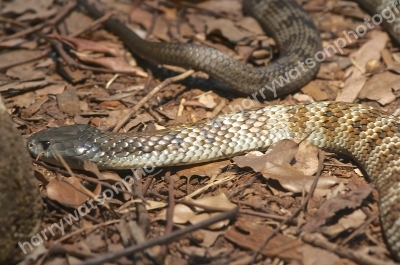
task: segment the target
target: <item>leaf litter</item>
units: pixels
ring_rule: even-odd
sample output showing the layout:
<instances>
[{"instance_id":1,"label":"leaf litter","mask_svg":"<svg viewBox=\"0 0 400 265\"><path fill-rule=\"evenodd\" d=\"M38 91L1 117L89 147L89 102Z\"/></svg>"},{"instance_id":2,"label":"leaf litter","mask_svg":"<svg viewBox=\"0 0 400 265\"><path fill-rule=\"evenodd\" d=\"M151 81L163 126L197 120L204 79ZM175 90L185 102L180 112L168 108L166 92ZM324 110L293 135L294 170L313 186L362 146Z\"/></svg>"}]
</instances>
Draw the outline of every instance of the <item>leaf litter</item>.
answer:
<instances>
[{"instance_id":1,"label":"leaf litter","mask_svg":"<svg viewBox=\"0 0 400 265\"><path fill-rule=\"evenodd\" d=\"M247 212L236 219L221 221L211 230L207 227L170 242L165 258L169 263L195 261L206 263L251 263L251 255L248 250L257 251L272 230L301 207L304 197L309 191L318 167L318 153L314 147L284 141L260 156L253 154L185 168L169 168L143 177L140 189L145 200L119 194L109 201L109 207L100 207L65 230L67 236L77 231L82 232L59 244L67 256L55 254L52 258L46 257L46 249L42 247L36 259L43 255L43 264L78 263L84 259L123 249L121 236L113 224L85 234L91 223L106 223L108 219L116 220L126 213L134 213L134 220L140 220L144 214L151 217L142 229L147 239L162 237L169 221L164 214L169 207L168 197L174 197L176 203L173 216L175 231L209 219L234 205ZM164 79L162 67L151 73L135 60L116 37L99 26L74 36L89 19L80 9L74 9L52 32L45 28L41 32L64 44L63 48L80 67L70 67L67 60L53 48L51 57L48 42L33 33L16 36L21 30L16 23L6 24L0 34L0 43L5 51L0 54L0 92L6 99L6 105L22 134L26 135L48 127L72 124L78 121L109 129L156 85ZM215 85L201 86L201 82L189 83L190 90L183 84L173 84L161 91L140 110L126 129L138 131L164 127L168 125L214 117L222 112L231 112L233 107L246 101L242 108L255 108L277 103L288 104L318 100L332 100L353 101L363 99L369 104L393 112L397 105L397 78L400 60L398 47L381 29L376 28L343 48L343 54L332 55L322 65L316 79L294 94L272 102L262 102L240 98L227 92L207 94ZM369 219L367 208L377 213L376 196L359 176L345 163L336 163L338 156L325 158L325 166L313 195L304 211L291 223L286 223L261 252L256 262L310 264L354 264L349 260L339 257L331 250L323 250L298 240L302 230L316 231L339 245L355 229L358 236L345 245L353 252L365 248L384 263L389 261L377 221L365 224ZM180 41L212 46L249 64L263 66L276 56L275 42L264 34L254 19L242 16L240 1L183 1L159 2L147 0L137 6L111 0L106 0L107 12L112 12L142 37L154 41ZM103 186L72 177L60 180L52 179L48 183L38 179L49 210L41 227L47 227L91 197L101 194L109 186L133 174L128 172L94 174ZM333 44L337 37L343 37L343 30L352 30L362 23L366 13L358 8L353 2L309 0L303 2L319 28L325 45ZM5 3L2 15L33 27L54 18L64 8L53 1L25 1L13 0ZM174 193L170 194L165 180L168 173L176 176ZM183 204L180 200L203 204L205 208ZM53 96L72 92L73 100ZM122 99L118 97L131 92L134 85L142 87ZM225 108L215 111L219 103L229 101ZM117 260L122 264L128 264L132 261L128 257ZM48 240L47 248L59 238L60 234ZM146 212L139 212L141 203L145 206ZM207 211L216 207L221 211ZM188 104L180 104L183 98Z\"/></svg>"}]
</instances>

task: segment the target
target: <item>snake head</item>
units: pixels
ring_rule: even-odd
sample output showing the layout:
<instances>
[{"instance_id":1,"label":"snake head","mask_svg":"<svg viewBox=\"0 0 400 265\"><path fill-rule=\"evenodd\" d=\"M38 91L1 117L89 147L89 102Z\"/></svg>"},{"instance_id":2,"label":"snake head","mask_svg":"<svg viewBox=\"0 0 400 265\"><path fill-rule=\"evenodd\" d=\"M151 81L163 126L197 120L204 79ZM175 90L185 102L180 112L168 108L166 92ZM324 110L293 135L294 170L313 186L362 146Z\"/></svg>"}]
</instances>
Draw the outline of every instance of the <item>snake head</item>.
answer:
<instances>
[{"instance_id":1,"label":"snake head","mask_svg":"<svg viewBox=\"0 0 400 265\"><path fill-rule=\"evenodd\" d=\"M71 126L64 126L57 128L50 128L31 135L28 139L27 143L27 147L32 156L41 158L41 160L55 165L64 166L60 160L61 155L67 164L72 168L82 168L82 161L91 159L91 151L96 148L87 144L88 137L90 137L94 132L99 130L88 125L73 125Z\"/></svg>"}]
</instances>

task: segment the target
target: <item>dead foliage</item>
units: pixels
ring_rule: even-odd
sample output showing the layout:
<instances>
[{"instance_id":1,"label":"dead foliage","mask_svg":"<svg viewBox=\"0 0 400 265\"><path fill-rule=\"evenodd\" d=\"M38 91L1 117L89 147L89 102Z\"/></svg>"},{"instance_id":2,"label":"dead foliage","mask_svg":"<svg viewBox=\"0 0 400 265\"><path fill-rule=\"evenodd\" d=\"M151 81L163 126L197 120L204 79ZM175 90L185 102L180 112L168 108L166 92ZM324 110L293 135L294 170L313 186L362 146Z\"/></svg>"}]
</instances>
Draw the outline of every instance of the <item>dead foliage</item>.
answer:
<instances>
[{"instance_id":1,"label":"dead foliage","mask_svg":"<svg viewBox=\"0 0 400 265\"><path fill-rule=\"evenodd\" d=\"M80 172L72 176L64 170L46 167L35 163L36 175L46 206L46 213L32 251L25 261L37 264L133 264L155 264L160 261L169 264L209 263L214 264L351 264L359 263L380 264L392 262L380 230L377 205L377 194L366 183L359 171L345 158L328 153L322 166L320 150L304 143L281 141L265 154L256 152L222 161L187 167L177 167L147 171L99 172L90 166L86 174ZM167 66L152 67L135 56L113 34L101 28L101 20L95 22L71 1L64 5L59 1L12 0L4 1L0 21L0 92L17 127L24 136L46 128L78 123L91 124L105 130L112 130L123 119L128 119L119 131L151 131L178 124L214 117L221 113L230 112L237 102L246 102L243 108L255 108L273 104L333 100L351 102L363 102L397 115L398 102L400 53L398 44L391 40L382 28L377 27L351 42L338 53L327 55L314 81L285 98L264 102L240 98L232 93L215 89L205 73L196 73L183 82L169 83L154 95L150 92L171 74L171 69L182 74L183 69ZM152 41L195 43L213 47L243 62L256 66L265 66L277 53L274 41L264 33L254 19L243 16L240 0L198 1L124 1L104 0L107 15L120 19L139 35ZM307 0L302 2L320 30L324 47L332 44L347 31L354 30L368 15L353 2L330 0Z\"/></svg>"}]
</instances>

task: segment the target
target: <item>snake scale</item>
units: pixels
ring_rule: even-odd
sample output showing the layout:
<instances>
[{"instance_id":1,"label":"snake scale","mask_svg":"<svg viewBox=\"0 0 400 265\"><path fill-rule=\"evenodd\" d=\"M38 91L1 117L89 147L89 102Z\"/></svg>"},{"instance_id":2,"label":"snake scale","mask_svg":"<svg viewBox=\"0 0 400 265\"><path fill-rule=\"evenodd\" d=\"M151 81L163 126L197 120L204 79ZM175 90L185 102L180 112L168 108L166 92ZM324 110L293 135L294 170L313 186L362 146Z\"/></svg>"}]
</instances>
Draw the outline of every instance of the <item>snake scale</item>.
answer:
<instances>
[{"instance_id":1,"label":"snake scale","mask_svg":"<svg viewBox=\"0 0 400 265\"><path fill-rule=\"evenodd\" d=\"M305 139L311 143L324 149L353 157L363 168L375 185L380 195L379 207L382 226L389 247L395 258L400 259L400 123L397 118L365 105L329 102L322 102L289 106L269 106L262 109L222 115L213 119L192 124L179 126L149 133L118 133L104 132L88 125L75 125L48 129L32 135L28 140L28 148L32 155L36 156L40 154L40 160L58 165L62 165L56 157L56 150L72 168L81 168L84 160L89 160L95 163L102 169L123 169L148 166L167 166L196 163L220 159L253 150L266 150L271 144L283 139ZM265 30L274 37L280 51L280 57L269 66L264 68L254 68L243 65L223 54L210 48L188 44L155 43L144 41L117 20L110 19L105 22L105 27L120 37L134 52L147 59L154 62L188 67L200 70L242 92L250 94L271 85L272 80L297 65L299 61L306 60L322 48L319 34L308 15L293 1L271 0L245 0L243 10L257 19ZM284 95L302 86L311 80L318 69L317 64L303 71L301 77L291 80L288 85L277 90L277 95ZM379 1L359 1L370 13L379 13L395 1ZM397 41L399 38L399 25L397 21L387 26L388 31ZM79 0L95 19L103 15L83 0Z\"/></svg>"}]
</instances>

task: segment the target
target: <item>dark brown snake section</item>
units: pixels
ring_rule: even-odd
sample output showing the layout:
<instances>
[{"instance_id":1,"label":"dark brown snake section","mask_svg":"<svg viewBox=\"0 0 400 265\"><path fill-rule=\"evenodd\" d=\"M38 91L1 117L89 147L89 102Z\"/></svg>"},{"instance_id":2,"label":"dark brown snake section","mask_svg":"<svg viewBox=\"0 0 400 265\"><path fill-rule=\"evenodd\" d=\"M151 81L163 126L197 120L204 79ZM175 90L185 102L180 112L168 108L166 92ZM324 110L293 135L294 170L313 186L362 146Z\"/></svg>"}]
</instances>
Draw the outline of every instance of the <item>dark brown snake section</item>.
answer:
<instances>
[{"instance_id":1,"label":"dark brown snake section","mask_svg":"<svg viewBox=\"0 0 400 265\"><path fill-rule=\"evenodd\" d=\"M222 115L212 120L189 125L184 125L150 133L134 133L116 134L102 131L87 125L78 125L49 129L32 135L28 141L28 148L34 156L42 153L41 160L60 165L54 151L57 150L72 167L80 169L84 160L89 160L95 163L101 168L118 169L150 166L166 166L195 163L220 159L230 155L237 155L252 150L264 150L273 143L283 139L306 140L324 149L351 156L363 167L378 189L380 196L379 204L383 229L389 247L396 258L400 259L400 124L398 118L364 105L328 102L288 106L271 106L258 110ZM268 68L254 68L245 66L217 51L202 46L164 43L151 43L141 39L116 20L108 20L105 25L141 56L155 62L189 67L203 71L238 90L250 94L254 93L265 87L273 86L273 80L309 58L313 58L321 45L319 34L304 11L295 2L284 0L245 0L245 11L257 18L262 26L275 38L280 50L280 57ZM282 95L302 86L309 81L318 69L317 65L306 69L299 78L292 80L287 86L277 89L277 95ZM363 1L363 5L371 12L380 13L395 1ZM398 39L397 21L387 27L393 38ZM102 16L97 10L80 0L95 18Z\"/></svg>"},{"instance_id":2,"label":"dark brown snake section","mask_svg":"<svg viewBox=\"0 0 400 265\"><path fill-rule=\"evenodd\" d=\"M377 14L381 15L385 15L387 17L391 18L392 12L396 16L395 20L389 23L386 21L390 21L391 19L387 20L383 18L382 22L388 32L395 41L400 45L400 18L398 8L399 1L391 0L355 0L359 5L365 9L373 16Z\"/></svg>"},{"instance_id":3,"label":"dark brown snake section","mask_svg":"<svg viewBox=\"0 0 400 265\"><path fill-rule=\"evenodd\" d=\"M264 30L273 37L279 48L279 58L266 67L256 68L244 65L231 57L213 48L191 44L173 43L159 43L145 41L116 19L108 19L104 24L106 28L115 34L135 53L147 60L158 63L184 67L202 71L242 93L249 94L255 94L261 98L275 98L289 93L307 84L314 76L319 68L319 63L315 59L315 54L321 50L321 42L319 34L308 14L294 1L270 0L245 0L243 9L245 13L255 17ZM92 17L99 18L104 15L85 1L78 1L86 7ZM300 74L296 73L293 69L297 69Z\"/></svg>"}]
</instances>

